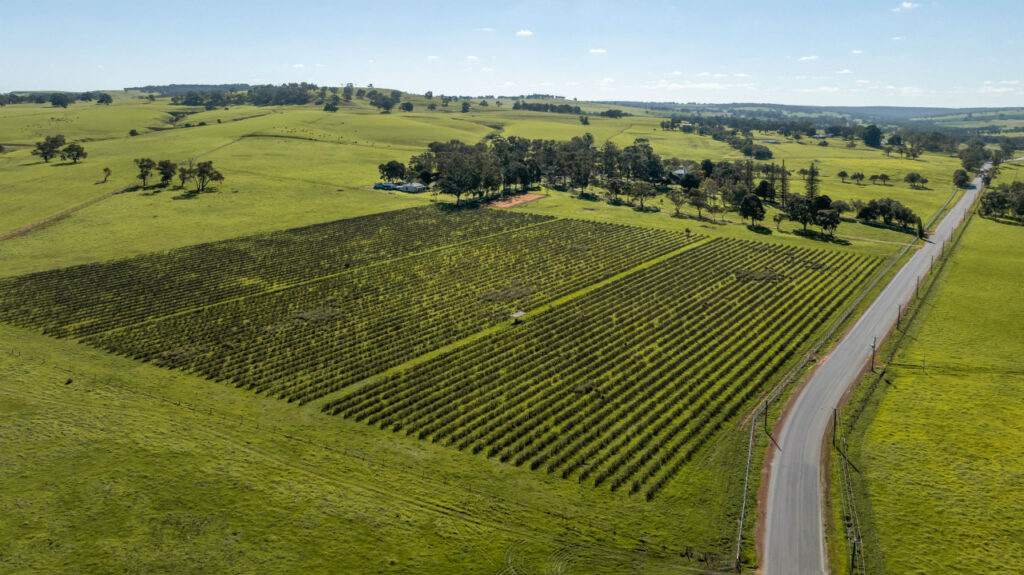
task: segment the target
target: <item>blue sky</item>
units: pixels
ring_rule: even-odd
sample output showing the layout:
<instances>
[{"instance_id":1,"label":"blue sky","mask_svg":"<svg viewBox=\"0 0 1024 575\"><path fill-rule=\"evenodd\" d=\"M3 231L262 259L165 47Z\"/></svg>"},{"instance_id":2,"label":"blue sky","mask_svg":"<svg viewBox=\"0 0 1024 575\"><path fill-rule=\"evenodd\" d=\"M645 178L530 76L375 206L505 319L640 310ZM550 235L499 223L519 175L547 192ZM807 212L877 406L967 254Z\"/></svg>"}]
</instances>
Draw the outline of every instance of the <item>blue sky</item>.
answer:
<instances>
[{"instance_id":1,"label":"blue sky","mask_svg":"<svg viewBox=\"0 0 1024 575\"><path fill-rule=\"evenodd\" d=\"M0 91L43 89L85 90L168 83L277 83L303 80L332 86L350 82L420 92L466 95L550 93L585 99L617 99L695 102L767 102L791 104L934 106L1024 106L1024 67L1017 38L1024 20L1024 2L1007 0L917 0L719 1L715 2L645 1L377 2L251 1L247 2L47 1L0 0Z\"/></svg>"}]
</instances>

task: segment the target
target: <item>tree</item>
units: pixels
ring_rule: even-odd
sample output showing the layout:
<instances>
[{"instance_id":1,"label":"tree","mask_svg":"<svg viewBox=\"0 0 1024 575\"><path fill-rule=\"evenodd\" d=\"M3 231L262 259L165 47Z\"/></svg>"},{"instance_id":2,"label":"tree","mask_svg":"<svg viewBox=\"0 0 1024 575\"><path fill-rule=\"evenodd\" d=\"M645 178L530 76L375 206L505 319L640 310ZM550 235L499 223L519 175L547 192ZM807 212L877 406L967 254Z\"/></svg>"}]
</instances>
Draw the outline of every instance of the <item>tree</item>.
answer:
<instances>
[{"instance_id":1,"label":"tree","mask_svg":"<svg viewBox=\"0 0 1024 575\"><path fill-rule=\"evenodd\" d=\"M859 185L862 183L865 178L864 174L860 172L855 172L855 173L849 176L851 180L853 180Z\"/></svg>"},{"instance_id":2,"label":"tree","mask_svg":"<svg viewBox=\"0 0 1024 575\"><path fill-rule=\"evenodd\" d=\"M204 192L210 183L224 181L223 175L213 167L212 161L205 162L199 162L193 170L191 176L197 186L196 191L198 193Z\"/></svg>"},{"instance_id":3,"label":"tree","mask_svg":"<svg viewBox=\"0 0 1024 575\"><path fill-rule=\"evenodd\" d=\"M739 213L742 218L751 218L751 224L753 227L755 220L760 221L764 219L765 215L765 210L761 201L755 194L747 194L743 199L740 205Z\"/></svg>"},{"instance_id":4,"label":"tree","mask_svg":"<svg viewBox=\"0 0 1024 575\"><path fill-rule=\"evenodd\" d=\"M79 160L84 159L89 155L80 144L72 143L64 147L60 154L61 160L66 160L70 159L73 163L77 164Z\"/></svg>"},{"instance_id":5,"label":"tree","mask_svg":"<svg viewBox=\"0 0 1024 575\"><path fill-rule=\"evenodd\" d=\"M105 93L101 93L98 97L96 101L97 104L108 105L112 104L113 100L109 94Z\"/></svg>"},{"instance_id":6,"label":"tree","mask_svg":"<svg viewBox=\"0 0 1024 575\"><path fill-rule=\"evenodd\" d=\"M53 107L60 107L66 109L71 102L71 98L67 94L61 93L54 93L50 95L49 101Z\"/></svg>"},{"instance_id":7,"label":"tree","mask_svg":"<svg viewBox=\"0 0 1024 575\"><path fill-rule=\"evenodd\" d=\"M806 196L809 200L813 200L818 194L820 187L820 173L812 161L812 163L807 171L807 175L805 181Z\"/></svg>"},{"instance_id":8,"label":"tree","mask_svg":"<svg viewBox=\"0 0 1024 575\"><path fill-rule=\"evenodd\" d=\"M966 189L970 184L970 178L966 171L962 169L956 169L953 175L953 181L954 185L962 189Z\"/></svg>"},{"instance_id":9,"label":"tree","mask_svg":"<svg viewBox=\"0 0 1024 575\"><path fill-rule=\"evenodd\" d=\"M890 176L884 173L878 175L878 179L882 182L882 185L887 185L887 183L891 178Z\"/></svg>"},{"instance_id":10,"label":"tree","mask_svg":"<svg viewBox=\"0 0 1024 575\"><path fill-rule=\"evenodd\" d=\"M175 176L177 172L177 165L175 162L168 160L161 160L157 165L157 170L160 175L161 183L162 185L167 186Z\"/></svg>"},{"instance_id":11,"label":"tree","mask_svg":"<svg viewBox=\"0 0 1024 575\"><path fill-rule=\"evenodd\" d=\"M687 202L697 210L698 214L698 219L702 219L702 209L709 209L709 198L706 189L698 188L687 189L686 196Z\"/></svg>"},{"instance_id":12,"label":"tree","mask_svg":"<svg viewBox=\"0 0 1024 575\"><path fill-rule=\"evenodd\" d=\"M759 197L766 200L770 198L773 194L772 185L766 180L761 180L753 193Z\"/></svg>"},{"instance_id":13,"label":"tree","mask_svg":"<svg viewBox=\"0 0 1024 575\"><path fill-rule=\"evenodd\" d=\"M865 128L862 137L865 145L874 148L879 148L881 145L882 134L880 129L876 125L872 124Z\"/></svg>"},{"instance_id":14,"label":"tree","mask_svg":"<svg viewBox=\"0 0 1024 575\"><path fill-rule=\"evenodd\" d=\"M430 100L433 98L433 92L431 91L426 91L424 95L425 99Z\"/></svg>"},{"instance_id":15,"label":"tree","mask_svg":"<svg viewBox=\"0 0 1024 575\"><path fill-rule=\"evenodd\" d=\"M871 184L876 184L880 176L872 174L874 175L869 176L868 179L869 180Z\"/></svg>"},{"instance_id":16,"label":"tree","mask_svg":"<svg viewBox=\"0 0 1024 575\"><path fill-rule=\"evenodd\" d=\"M397 161L393 160L379 165L379 172L383 180L390 182L400 181L404 179L407 171L405 165Z\"/></svg>"},{"instance_id":17,"label":"tree","mask_svg":"<svg viewBox=\"0 0 1024 575\"><path fill-rule=\"evenodd\" d=\"M837 176L841 178L843 184L844 183L845 183L846 178L850 175L844 170L837 173Z\"/></svg>"},{"instance_id":18,"label":"tree","mask_svg":"<svg viewBox=\"0 0 1024 575\"><path fill-rule=\"evenodd\" d=\"M641 210L643 209L645 200L652 198L656 195L656 191L654 187L651 183L644 181L636 181L631 184L628 193L629 197L635 202L639 202Z\"/></svg>"},{"instance_id":19,"label":"tree","mask_svg":"<svg viewBox=\"0 0 1024 575\"><path fill-rule=\"evenodd\" d=\"M107 182L112 173L110 168L108 167L104 167L103 170L104 177L102 182L105 183Z\"/></svg>"},{"instance_id":20,"label":"tree","mask_svg":"<svg viewBox=\"0 0 1024 575\"><path fill-rule=\"evenodd\" d=\"M463 102L461 106L461 112L463 113L467 113L470 109L470 104L467 102Z\"/></svg>"},{"instance_id":21,"label":"tree","mask_svg":"<svg viewBox=\"0 0 1024 575\"><path fill-rule=\"evenodd\" d=\"M149 158L138 158L133 161L137 166L139 170L138 179L142 180L142 186L145 187L152 171L157 165L155 161Z\"/></svg>"},{"instance_id":22,"label":"tree","mask_svg":"<svg viewBox=\"0 0 1024 575\"><path fill-rule=\"evenodd\" d=\"M354 94L354 87L352 83L347 83L342 90L342 99L346 102L351 102Z\"/></svg>"},{"instance_id":23,"label":"tree","mask_svg":"<svg viewBox=\"0 0 1024 575\"><path fill-rule=\"evenodd\" d=\"M801 223L805 232L808 226L813 220L813 213L811 209L811 204L804 196L795 195L789 199L786 212L790 220Z\"/></svg>"},{"instance_id":24,"label":"tree","mask_svg":"<svg viewBox=\"0 0 1024 575\"><path fill-rule=\"evenodd\" d=\"M904 182L908 183L912 189L916 189L924 187L928 182L927 178L916 172L911 172L906 174L904 178Z\"/></svg>"},{"instance_id":25,"label":"tree","mask_svg":"<svg viewBox=\"0 0 1024 575\"><path fill-rule=\"evenodd\" d=\"M580 115L579 118L581 125L589 125L589 119L588 117L584 115Z\"/></svg>"},{"instance_id":26,"label":"tree","mask_svg":"<svg viewBox=\"0 0 1024 575\"><path fill-rule=\"evenodd\" d=\"M399 105L400 110L404 111L405 112L409 112L413 111L414 107L414 105L410 102L404 102Z\"/></svg>"},{"instance_id":27,"label":"tree","mask_svg":"<svg viewBox=\"0 0 1024 575\"><path fill-rule=\"evenodd\" d=\"M188 166L183 166L179 167L177 175L179 180L179 188L184 188L187 181L191 178L193 169L192 164L192 160L190 160Z\"/></svg>"},{"instance_id":28,"label":"tree","mask_svg":"<svg viewBox=\"0 0 1024 575\"><path fill-rule=\"evenodd\" d=\"M323 110L329 112L337 112L339 108L337 104L329 101L324 105Z\"/></svg>"},{"instance_id":29,"label":"tree","mask_svg":"<svg viewBox=\"0 0 1024 575\"><path fill-rule=\"evenodd\" d=\"M666 195L675 208L675 215L679 217L681 207L687 203L687 195L685 191L681 189L671 189Z\"/></svg>"},{"instance_id":30,"label":"tree","mask_svg":"<svg viewBox=\"0 0 1024 575\"><path fill-rule=\"evenodd\" d=\"M61 134L45 137L43 142L37 142L34 150L30 153L41 157L46 164L50 159L57 156L61 147L65 145L65 137Z\"/></svg>"},{"instance_id":31,"label":"tree","mask_svg":"<svg viewBox=\"0 0 1024 575\"><path fill-rule=\"evenodd\" d=\"M711 176L714 170L714 164L712 160L708 159L703 159L700 166L705 178L707 178Z\"/></svg>"},{"instance_id":32,"label":"tree","mask_svg":"<svg viewBox=\"0 0 1024 575\"><path fill-rule=\"evenodd\" d=\"M841 218L839 212L833 209L826 209L817 211L815 218L817 224L825 231L829 233L829 235L834 237L835 230L841 222Z\"/></svg>"},{"instance_id":33,"label":"tree","mask_svg":"<svg viewBox=\"0 0 1024 575\"><path fill-rule=\"evenodd\" d=\"M785 166L785 162L783 160L779 176L780 177L779 184L780 197L783 208L785 209L788 203L789 195L789 173Z\"/></svg>"},{"instance_id":34,"label":"tree","mask_svg":"<svg viewBox=\"0 0 1024 575\"><path fill-rule=\"evenodd\" d=\"M135 136L139 136L140 134L137 129L131 129L129 133L129 135L133 137Z\"/></svg>"},{"instance_id":35,"label":"tree","mask_svg":"<svg viewBox=\"0 0 1024 575\"><path fill-rule=\"evenodd\" d=\"M782 212L778 212L773 216L773 220L777 226L777 231L781 231L781 222L787 220L788 216Z\"/></svg>"}]
</instances>

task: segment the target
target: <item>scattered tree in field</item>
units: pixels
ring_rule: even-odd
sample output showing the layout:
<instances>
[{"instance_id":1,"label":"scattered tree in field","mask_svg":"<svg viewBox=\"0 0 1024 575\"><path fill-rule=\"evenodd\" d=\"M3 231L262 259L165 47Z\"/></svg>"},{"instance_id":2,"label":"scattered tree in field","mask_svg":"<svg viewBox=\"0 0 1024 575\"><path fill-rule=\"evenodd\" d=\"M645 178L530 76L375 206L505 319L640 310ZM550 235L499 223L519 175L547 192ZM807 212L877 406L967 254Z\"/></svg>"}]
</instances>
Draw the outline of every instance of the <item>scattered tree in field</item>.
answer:
<instances>
[{"instance_id":1,"label":"scattered tree in field","mask_svg":"<svg viewBox=\"0 0 1024 575\"><path fill-rule=\"evenodd\" d=\"M883 198L876 200L872 200L865 204L861 205L856 218L868 221L872 221L881 218L885 224L891 225L894 220L907 227L916 222L917 217L912 210L903 205L899 201L889 198Z\"/></svg>"},{"instance_id":2,"label":"scattered tree in field","mask_svg":"<svg viewBox=\"0 0 1024 575\"><path fill-rule=\"evenodd\" d=\"M589 118L585 115L580 115L579 118L581 125L589 125Z\"/></svg>"},{"instance_id":3,"label":"scattered tree in field","mask_svg":"<svg viewBox=\"0 0 1024 575\"><path fill-rule=\"evenodd\" d=\"M113 100L109 94L105 93L101 93L96 100L97 104L108 105L112 104Z\"/></svg>"},{"instance_id":4,"label":"scattered tree in field","mask_svg":"<svg viewBox=\"0 0 1024 575\"><path fill-rule=\"evenodd\" d=\"M35 143L35 149L30 153L41 157L46 164L52 158L58 155L61 147L65 145L65 137L61 134L45 137L44 141Z\"/></svg>"},{"instance_id":5,"label":"scattered tree in field","mask_svg":"<svg viewBox=\"0 0 1024 575\"><path fill-rule=\"evenodd\" d=\"M62 93L54 93L50 95L49 101L53 107L67 108L72 101L70 97L66 94Z\"/></svg>"},{"instance_id":6,"label":"scattered tree in field","mask_svg":"<svg viewBox=\"0 0 1024 575\"><path fill-rule=\"evenodd\" d=\"M744 218L750 218L752 227L755 221L760 221L764 219L765 215L765 210L761 201L755 194L747 194L742 201L739 212L740 216Z\"/></svg>"},{"instance_id":7,"label":"scattered tree in field","mask_svg":"<svg viewBox=\"0 0 1024 575\"><path fill-rule=\"evenodd\" d=\"M866 146L874 148L879 148L881 145L882 134L880 129L873 124L866 127L863 132L862 138Z\"/></svg>"},{"instance_id":8,"label":"scattered tree in field","mask_svg":"<svg viewBox=\"0 0 1024 575\"><path fill-rule=\"evenodd\" d=\"M193 169L193 162L190 158L188 166L179 166L177 174L179 181L179 188L184 188L186 183L191 177Z\"/></svg>"},{"instance_id":9,"label":"scattered tree in field","mask_svg":"<svg viewBox=\"0 0 1024 575\"><path fill-rule=\"evenodd\" d=\"M465 113L469 112L470 108L470 104L467 102L463 102L461 106L461 113Z\"/></svg>"},{"instance_id":10,"label":"scattered tree in field","mask_svg":"<svg viewBox=\"0 0 1024 575\"><path fill-rule=\"evenodd\" d=\"M869 180L871 184L876 184L879 178L879 176L875 174L872 175L868 177L868 181Z\"/></svg>"},{"instance_id":11,"label":"scattered tree in field","mask_svg":"<svg viewBox=\"0 0 1024 575\"><path fill-rule=\"evenodd\" d=\"M430 100L433 98L433 92L431 91L427 91L424 95L425 99Z\"/></svg>"},{"instance_id":12,"label":"scattered tree in field","mask_svg":"<svg viewBox=\"0 0 1024 575\"><path fill-rule=\"evenodd\" d=\"M339 108L337 104L338 103L330 102L330 101L324 104L323 110L329 112L337 112Z\"/></svg>"},{"instance_id":13,"label":"scattered tree in field","mask_svg":"<svg viewBox=\"0 0 1024 575\"><path fill-rule=\"evenodd\" d=\"M910 185L911 189L917 189L922 188L928 183L928 179L924 177L920 174L916 172L911 172L906 174L904 178L904 182Z\"/></svg>"},{"instance_id":14,"label":"scattered tree in field","mask_svg":"<svg viewBox=\"0 0 1024 575\"><path fill-rule=\"evenodd\" d=\"M413 111L414 107L414 105L410 102L404 102L400 104L399 108L400 110L405 112L409 112Z\"/></svg>"},{"instance_id":15,"label":"scattered tree in field","mask_svg":"<svg viewBox=\"0 0 1024 575\"><path fill-rule=\"evenodd\" d=\"M390 182L395 182L404 180L406 175L406 167L401 163L392 159L390 162L379 164L379 172L383 180Z\"/></svg>"},{"instance_id":16,"label":"scattered tree in field","mask_svg":"<svg viewBox=\"0 0 1024 575\"><path fill-rule=\"evenodd\" d=\"M860 172L856 172L849 176L851 180L855 181L860 186L865 178L865 175Z\"/></svg>"},{"instance_id":17,"label":"scattered tree in field","mask_svg":"<svg viewBox=\"0 0 1024 575\"><path fill-rule=\"evenodd\" d=\"M107 182L112 173L110 168L108 167L104 167L103 170L104 177L102 181L103 183Z\"/></svg>"},{"instance_id":18,"label":"scattered tree in field","mask_svg":"<svg viewBox=\"0 0 1024 575\"><path fill-rule=\"evenodd\" d=\"M962 189L966 189L970 184L970 177L964 169L957 169L953 175L953 184Z\"/></svg>"},{"instance_id":19,"label":"scattered tree in field","mask_svg":"<svg viewBox=\"0 0 1024 575\"><path fill-rule=\"evenodd\" d=\"M846 178L850 175L844 170L837 173L837 176L841 178L843 184L844 183L845 183Z\"/></svg>"},{"instance_id":20,"label":"scattered tree in field","mask_svg":"<svg viewBox=\"0 0 1024 575\"><path fill-rule=\"evenodd\" d=\"M350 102L352 99L355 91L352 83L347 83L342 90L342 99L346 102Z\"/></svg>"},{"instance_id":21,"label":"scattered tree in field","mask_svg":"<svg viewBox=\"0 0 1024 575\"><path fill-rule=\"evenodd\" d=\"M73 163L77 164L79 160L84 159L89 155L80 144L72 143L64 147L60 154L61 160L72 160Z\"/></svg>"},{"instance_id":22,"label":"scattered tree in field","mask_svg":"<svg viewBox=\"0 0 1024 575\"><path fill-rule=\"evenodd\" d=\"M834 210L841 215L851 210L851 206L846 202L842 200L832 200L830 208Z\"/></svg>"},{"instance_id":23,"label":"scattered tree in field","mask_svg":"<svg viewBox=\"0 0 1024 575\"><path fill-rule=\"evenodd\" d=\"M433 102L432 101L429 105L428 103L427 109L432 111L437 109L437 104Z\"/></svg>"},{"instance_id":24,"label":"scattered tree in field","mask_svg":"<svg viewBox=\"0 0 1024 575\"><path fill-rule=\"evenodd\" d=\"M178 170L177 164L175 162L168 160L162 160L158 163L156 168L160 176L161 184L165 186L169 185L175 176Z\"/></svg>"},{"instance_id":25,"label":"scattered tree in field","mask_svg":"<svg viewBox=\"0 0 1024 575\"><path fill-rule=\"evenodd\" d=\"M199 162L192 171L191 176L197 187L195 192L199 193L205 192L210 183L224 181L223 175L213 167L212 161L205 162Z\"/></svg>"},{"instance_id":26,"label":"scattered tree in field","mask_svg":"<svg viewBox=\"0 0 1024 575\"><path fill-rule=\"evenodd\" d=\"M644 203L647 199L653 198L656 194L656 191L654 187L651 183L644 181L634 181L630 187L629 186L628 195L633 202L638 202L641 209L645 208Z\"/></svg>"},{"instance_id":27,"label":"scattered tree in field","mask_svg":"<svg viewBox=\"0 0 1024 575\"><path fill-rule=\"evenodd\" d=\"M145 187L152 172L157 165L155 161L149 158L138 158L133 161L137 166L139 170L138 179L142 180L142 186Z\"/></svg>"},{"instance_id":28,"label":"scattered tree in field","mask_svg":"<svg viewBox=\"0 0 1024 575\"><path fill-rule=\"evenodd\" d=\"M891 178L890 176L884 173L878 175L878 179L881 181L882 185L887 185L887 183Z\"/></svg>"},{"instance_id":29,"label":"scattered tree in field","mask_svg":"<svg viewBox=\"0 0 1024 575\"><path fill-rule=\"evenodd\" d=\"M131 129L129 133L129 135L133 137L135 136L139 136L140 134L137 129Z\"/></svg>"},{"instance_id":30,"label":"scattered tree in field","mask_svg":"<svg viewBox=\"0 0 1024 575\"><path fill-rule=\"evenodd\" d=\"M773 216L773 220L776 224L777 228L777 231L781 231L781 223L789 218L785 212L778 212Z\"/></svg>"},{"instance_id":31,"label":"scattered tree in field","mask_svg":"<svg viewBox=\"0 0 1024 575\"><path fill-rule=\"evenodd\" d=\"M680 216L680 210L687 202L687 195L685 191L681 189L672 189L667 192L666 196L674 206L676 216Z\"/></svg>"}]
</instances>

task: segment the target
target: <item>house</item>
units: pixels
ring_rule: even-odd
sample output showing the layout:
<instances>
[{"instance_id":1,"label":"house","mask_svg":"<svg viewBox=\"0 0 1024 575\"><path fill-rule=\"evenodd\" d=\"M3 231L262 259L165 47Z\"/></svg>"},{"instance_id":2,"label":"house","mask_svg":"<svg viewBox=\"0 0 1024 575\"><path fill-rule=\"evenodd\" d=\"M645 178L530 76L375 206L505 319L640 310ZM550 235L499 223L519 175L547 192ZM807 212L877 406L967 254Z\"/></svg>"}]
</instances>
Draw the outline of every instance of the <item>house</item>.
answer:
<instances>
[{"instance_id":1,"label":"house","mask_svg":"<svg viewBox=\"0 0 1024 575\"><path fill-rule=\"evenodd\" d=\"M676 177L677 178L681 178L690 173L692 171L682 168L675 170L671 172L672 176Z\"/></svg>"}]
</instances>

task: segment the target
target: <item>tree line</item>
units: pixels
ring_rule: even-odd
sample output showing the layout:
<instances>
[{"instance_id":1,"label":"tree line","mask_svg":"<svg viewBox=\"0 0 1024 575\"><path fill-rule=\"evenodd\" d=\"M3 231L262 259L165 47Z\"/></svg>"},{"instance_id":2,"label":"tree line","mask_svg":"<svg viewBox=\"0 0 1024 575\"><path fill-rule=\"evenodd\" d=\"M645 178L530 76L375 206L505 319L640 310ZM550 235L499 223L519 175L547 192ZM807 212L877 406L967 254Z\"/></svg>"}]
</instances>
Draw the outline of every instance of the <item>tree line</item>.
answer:
<instances>
[{"instance_id":1,"label":"tree line","mask_svg":"<svg viewBox=\"0 0 1024 575\"><path fill-rule=\"evenodd\" d=\"M979 209L980 213L985 216L996 216L1002 218L1014 219L1018 221L1024 221L1024 182L1016 181L1009 184L1001 183L996 187L987 189L980 198Z\"/></svg>"},{"instance_id":2,"label":"tree line","mask_svg":"<svg viewBox=\"0 0 1024 575\"><path fill-rule=\"evenodd\" d=\"M166 160L155 161L150 158L136 158L134 162L138 170L137 179L141 180L143 189L147 186L151 177L156 173L159 177L161 186L168 186L176 176L179 181L179 187L183 189L190 180L196 185L194 193L201 193L208 190L212 183L223 181L224 177L213 165L212 161L196 162L192 159L188 160L187 164Z\"/></svg>"},{"instance_id":3,"label":"tree line","mask_svg":"<svg viewBox=\"0 0 1024 575\"><path fill-rule=\"evenodd\" d=\"M38 104L50 103L54 107L66 108L77 101L88 102L94 101L98 104L110 105L113 101L112 97L108 94L103 92L84 92L80 93L64 92L55 92L51 93L38 93L25 95L11 94L0 94L0 107L10 104L21 104L25 103Z\"/></svg>"}]
</instances>

